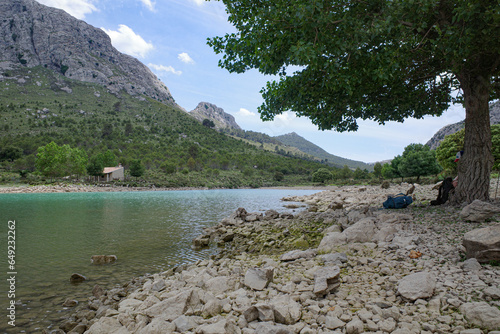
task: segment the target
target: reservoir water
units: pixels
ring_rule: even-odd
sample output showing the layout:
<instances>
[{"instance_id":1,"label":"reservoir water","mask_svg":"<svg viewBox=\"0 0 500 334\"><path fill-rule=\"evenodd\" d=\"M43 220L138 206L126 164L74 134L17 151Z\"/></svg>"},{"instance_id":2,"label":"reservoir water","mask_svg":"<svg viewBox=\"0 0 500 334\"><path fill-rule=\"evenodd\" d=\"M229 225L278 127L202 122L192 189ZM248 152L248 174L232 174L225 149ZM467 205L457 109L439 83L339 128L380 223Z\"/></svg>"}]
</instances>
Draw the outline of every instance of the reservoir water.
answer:
<instances>
[{"instance_id":1,"label":"reservoir water","mask_svg":"<svg viewBox=\"0 0 500 334\"><path fill-rule=\"evenodd\" d=\"M67 297L85 304L95 284L109 289L130 281L133 277L160 272L184 263L190 263L207 258L217 250L213 248L196 251L191 249L191 240L201 234L204 228L214 225L242 206L250 212L274 209L280 212L291 211L284 208L280 199L286 196L313 194L318 190L274 189L247 189L243 190L206 190L84 193L14 194L0 194L1 275L0 292L1 315L0 333L37 333L71 314L73 310L62 306ZM91 265L91 255L117 255L118 261L114 264L102 266ZM71 284L69 278L74 272L84 275L88 280L80 284ZM8 325L10 301L15 301L15 327ZM15 240L15 253L9 257L8 245L12 246ZM14 267L9 268L9 261L15 259Z\"/></svg>"}]
</instances>

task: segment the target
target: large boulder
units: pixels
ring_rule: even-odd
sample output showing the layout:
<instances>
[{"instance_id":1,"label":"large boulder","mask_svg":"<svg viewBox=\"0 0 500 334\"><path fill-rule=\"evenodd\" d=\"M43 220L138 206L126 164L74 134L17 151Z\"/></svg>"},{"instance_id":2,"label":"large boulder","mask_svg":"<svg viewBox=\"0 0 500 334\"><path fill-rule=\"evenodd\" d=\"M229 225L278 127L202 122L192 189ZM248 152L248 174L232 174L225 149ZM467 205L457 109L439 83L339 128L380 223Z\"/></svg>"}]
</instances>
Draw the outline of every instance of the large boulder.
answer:
<instances>
[{"instance_id":1,"label":"large boulder","mask_svg":"<svg viewBox=\"0 0 500 334\"><path fill-rule=\"evenodd\" d=\"M472 203L463 208L460 214L461 219L466 221L479 222L483 222L487 219L491 218L495 215L500 213L500 207L494 205L490 203L478 200L474 200Z\"/></svg>"},{"instance_id":2,"label":"large boulder","mask_svg":"<svg viewBox=\"0 0 500 334\"><path fill-rule=\"evenodd\" d=\"M108 317L103 317L93 324L86 333L89 334L106 334L110 333L123 334L130 333L116 318Z\"/></svg>"},{"instance_id":3,"label":"large boulder","mask_svg":"<svg viewBox=\"0 0 500 334\"><path fill-rule=\"evenodd\" d=\"M223 319L213 324L208 324L200 326L197 330L196 333L207 334L241 334L241 330L233 321L225 319Z\"/></svg>"},{"instance_id":4,"label":"large boulder","mask_svg":"<svg viewBox=\"0 0 500 334\"><path fill-rule=\"evenodd\" d=\"M269 283L273 280L274 272L274 268L249 268L246 273L244 280L244 284L248 287L255 290L262 290L266 288Z\"/></svg>"},{"instance_id":5,"label":"large boulder","mask_svg":"<svg viewBox=\"0 0 500 334\"><path fill-rule=\"evenodd\" d=\"M398 293L403 297L409 300L414 301L418 299L423 299L432 297L434 290L436 286L436 279L434 275L428 272L418 272L407 276L400 280L398 287Z\"/></svg>"},{"instance_id":6,"label":"large boulder","mask_svg":"<svg viewBox=\"0 0 500 334\"><path fill-rule=\"evenodd\" d=\"M160 317L166 320L170 321L174 320L185 313L189 308L193 309L200 308L201 302L197 291L191 289L191 290L184 291L172 297L166 299L144 310L144 314L150 317Z\"/></svg>"},{"instance_id":7,"label":"large boulder","mask_svg":"<svg viewBox=\"0 0 500 334\"><path fill-rule=\"evenodd\" d=\"M496 330L500 329L500 310L492 306L485 302L473 302L471 303L466 303L460 306L460 312L464 315L467 320L477 326L491 330Z\"/></svg>"},{"instance_id":8,"label":"large boulder","mask_svg":"<svg viewBox=\"0 0 500 334\"><path fill-rule=\"evenodd\" d=\"M359 221L350 227L343 231L344 236L345 235L347 243L360 242L358 243L370 242L378 230L376 226L373 218L364 218Z\"/></svg>"},{"instance_id":9,"label":"large boulder","mask_svg":"<svg viewBox=\"0 0 500 334\"><path fill-rule=\"evenodd\" d=\"M302 314L301 305L294 301L290 295L284 295L275 298L270 301L274 311L275 322L284 324L288 325L292 325L296 323L300 320Z\"/></svg>"},{"instance_id":10,"label":"large boulder","mask_svg":"<svg viewBox=\"0 0 500 334\"><path fill-rule=\"evenodd\" d=\"M463 238L463 244L466 249L466 258L476 258L479 262L484 263L491 261L500 261L500 224L496 224L488 227L473 230L466 233Z\"/></svg>"},{"instance_id":11,"label":"large boulder","mask_svg":"<svg viewBox=\"0 0 500 334\"><path fill-rule=\"evenodd\" d=\"M347 243L346 238L346 236L341 232L330 232L325 235L321 241L319 246L318 247L318 251L321 252L326 253L331 252L338 246L343 245Z\"/></svg>"},{"instance_id":12,"label":"large boulder","mask_svg":"<svg viewBox=\"0 0 500 334\"><path fill-rule=\"evenodd\" d=\"M313 292L318 296L323 296L328 293L337 288L340 284L339 276L340 274L340 268L337 266L330 267L326 267L322 268L315 272L314 277L315 280Z\"/></svg>"},{"instance_id":13,"label":"large boulder","mask_svg":"<svg viewBox=\"0 0 500 334\"><path fill-rule=\"evenodd\" d=\"M303 258L306 259L314 258L317 254L315 249L309 249L304 251L302 250L293 250L284 254L280 257L280 260L285 262L290 261L292 261Z\"/></svg>"}]
</instances>

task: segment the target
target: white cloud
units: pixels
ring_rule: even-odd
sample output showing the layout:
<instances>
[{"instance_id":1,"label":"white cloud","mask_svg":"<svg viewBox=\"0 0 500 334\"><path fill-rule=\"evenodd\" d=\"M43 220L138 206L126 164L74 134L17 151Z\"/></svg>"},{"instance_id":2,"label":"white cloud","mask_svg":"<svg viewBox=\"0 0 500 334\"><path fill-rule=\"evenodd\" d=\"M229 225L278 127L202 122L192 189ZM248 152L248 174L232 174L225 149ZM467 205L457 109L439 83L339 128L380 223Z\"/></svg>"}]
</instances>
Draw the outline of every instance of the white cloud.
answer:
<instances>
[{"instance_id":1,"label":"white cloud","mask_svg":"<svg viewBox=\"0 0 500 334\"><path fill-rule=\"evenodd\" d=\"M151 1L152 0L140 0L150 11L154 11L155 9L154 7L156 3Z\"/></svg>"},{"instance_id":2,"label":"white cloud","mask_svg":"<svg viewBox=\"0 0 500 334\"><path fill-rule=\"evenodd\" d=\"M93 4L94 0L36 0L40 3L48 6L57 8L61 9L65 11L71 15L79 19L84 19L86 14L92 13L93 11L97 11L97 8Z\"/></svg>"},{"instance_id":3,"label":"white cloud","mask_svg":"<svg viewBox=\"0 0 500 334\"><path fill-rule=\"evenodd\" d=\"M205 0L191 0L192 3L193 1L196 5L200 6L204 4L202 3L205 3Z\"/></svg>"},{"instance_id":4,"label":"white cloud","mask_svg":"<svg viewBox=\"0 0 500 334\"><path fill-rule=\"evenodd\" d=\"M195 63L193 59L188 54L184 52L185 53L182 53L178 54L178 59L187 64L193 64Z\"/></svg>"},{"instance_id":5,"label":"white cloud","mask_svg":"<svg viewBox=\"0 0 500 334\"><path fill-rule=\"evenodd\" d=\"M149 63L148 66L153 69L159 71L164 72L168 72L172 73L176 75L181 75L182 73L182 71L176 71L172 66L168 66L160 65Z\"/></svg>"},{"instance_id":6,"label":"white cloud","mask_svg":"<svg viewBox=\"0 0 500 334\"><path fill-rule=\"evenodd\" d=\"M119 27L118 31L109 30L104 28L100 28L103 30L110 36L113 46L117 48L120 51L130 55L136 57L144 58L148 52L154 49L153 44L145 41L141 36L136 34L132 29L125 25L121 24Z\"/></svg>"},{"instance_id":7,"label":"white cloud","mask_svg":"<svg viewBox=\"0 0 500 334\"><path fill-rule=\"evenodd\" d=\"M244 108L240 108L239 112L237 112L237 115L244 117L247 117L256 116L256 113L250 111Z\"/></svg>"}]
</instances>

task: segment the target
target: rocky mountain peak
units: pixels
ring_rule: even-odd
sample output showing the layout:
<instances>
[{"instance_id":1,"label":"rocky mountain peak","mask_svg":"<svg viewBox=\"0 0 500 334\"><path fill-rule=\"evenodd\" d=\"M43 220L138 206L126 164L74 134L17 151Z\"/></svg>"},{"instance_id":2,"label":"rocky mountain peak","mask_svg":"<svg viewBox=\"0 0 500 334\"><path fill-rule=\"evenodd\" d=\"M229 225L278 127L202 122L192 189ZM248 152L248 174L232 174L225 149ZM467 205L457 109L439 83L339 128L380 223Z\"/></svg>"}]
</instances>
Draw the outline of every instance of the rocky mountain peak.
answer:
<instances>
[{"instance_id":1,"label":"rocky mountain peak","mask_svg":"<svg viewBox=\"0 0 500 334\"><path fill-rule=\"evenodd\" d=\"M108 35L104 31L75 18L62 10L43 5L33 0L0 0L0 64L5 68L16 66L24 66L28 67L43 66L51 69L69 78L86 82L96 83L106 87L111 92L117 94L123 90L132 95L140 96L145 95L164 103L175 104L174 100L167 87L143 64L138 60L132 57L121 53L114 48Z\"/></svg>"},{"instance_id":2,"label":"rocky mountain peak","mask_svg":"<svg viewBox=\"0 0 500 334\"><path fill-rule=\"evenodd\" d=\"M447 125L440 129L426 144L428 146L432 149L436 149L444 138L448 135L459 131L465 127L465 121L460 121L460 122L452 124ZM493 124L500 124L500 100L490 104L490 122L493 126Z\"/></svg>"},{"instance_id":3,"label":"rocky mountain peak","mask_svg":"<svg viewBox=\"0 0 500 334\"><path fill-rule=\"evenodd\" d=\"M215 105L207 102L200 102L197 107L193 110L188 113L201 122L205 119L213 120L216 129L228 128L241 129L236 122L234 117Z\"/></svg>"}]
</instances>

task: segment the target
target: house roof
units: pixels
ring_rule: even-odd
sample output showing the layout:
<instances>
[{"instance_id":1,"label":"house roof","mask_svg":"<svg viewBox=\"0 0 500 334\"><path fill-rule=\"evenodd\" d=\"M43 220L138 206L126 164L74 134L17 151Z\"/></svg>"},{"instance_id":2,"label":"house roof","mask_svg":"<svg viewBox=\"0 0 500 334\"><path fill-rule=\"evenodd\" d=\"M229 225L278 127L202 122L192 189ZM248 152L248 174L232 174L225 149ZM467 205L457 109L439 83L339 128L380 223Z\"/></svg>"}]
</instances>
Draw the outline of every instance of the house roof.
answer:
<instances>
[{"instance_id":1,"label":"house roof","mask_svg":"<svg viewBox=\"0 0 500 334\"><path fill-rule=\"evenodd\" d=\"M118 170L123 169L123 167L105 167L103 171L103 174L108 174Z\"/></svg>"}]
</instances>

